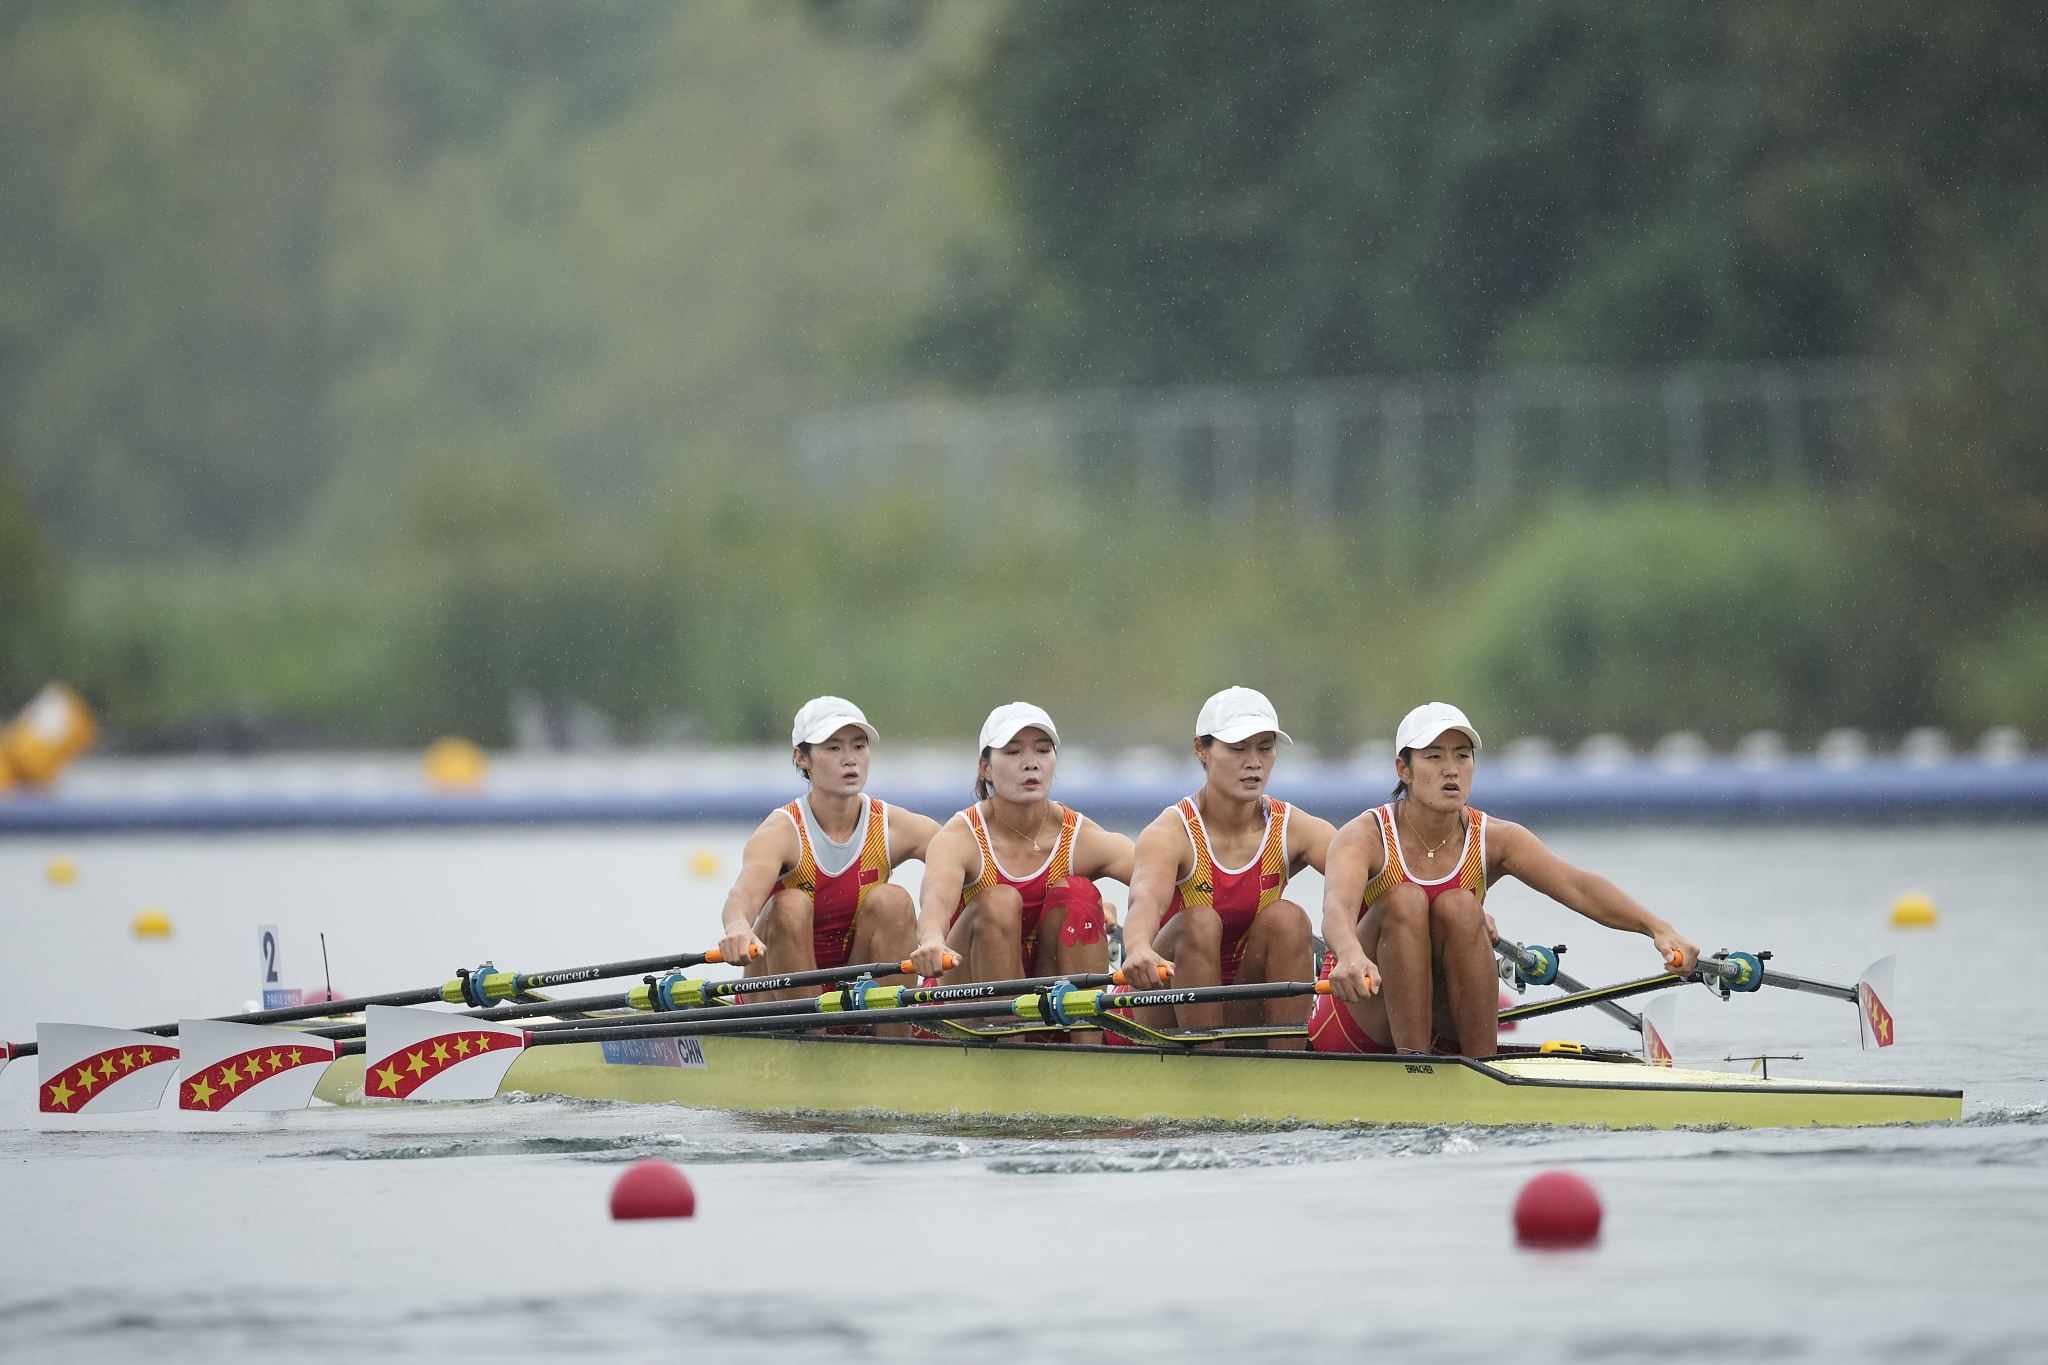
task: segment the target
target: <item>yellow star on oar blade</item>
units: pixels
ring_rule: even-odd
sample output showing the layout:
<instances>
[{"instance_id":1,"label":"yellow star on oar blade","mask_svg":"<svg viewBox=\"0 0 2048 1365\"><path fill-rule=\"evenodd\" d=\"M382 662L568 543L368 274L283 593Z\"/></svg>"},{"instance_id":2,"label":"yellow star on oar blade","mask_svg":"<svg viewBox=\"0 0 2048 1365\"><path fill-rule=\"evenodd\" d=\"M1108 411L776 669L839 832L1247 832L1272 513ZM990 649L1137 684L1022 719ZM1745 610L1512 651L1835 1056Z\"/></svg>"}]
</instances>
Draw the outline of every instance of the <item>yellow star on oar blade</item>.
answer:
<instances>
[{"instance_id":1,"label":"yellow star on oar blade","mask_svg":"<svg viewBox=\"0 0 2048 1365\"><path fill-rule=\"evenodd\" d=\"M388 1091L395 1095L402 1077L398 1070L387 1063L386 1067L373 1073Z\"/></svg>"},{"instance_id":2,"label":"yellow star on oar blade","mask_svg":"<svg viewBox=\"0 0 2048 1365\"><path fill-rule=\"evenodd\" d=\"M479 1033L476 1044L479 1051L489 1051L493 1045L493 1034Z\"/></svg>"},{"instance_id":3,"label":"yellow star on oar blade","mask_svg":"<svg viewBox=\"0 0 2048 1365\"><path fill-rule=\"evenodd\" d=\"M302 1053L300 1049L294 1048L289 1051L289 1062L290 1066L295 1067L301 1064Z\"/></svg>"},{"instance_id":4,"label":"yellow star on oar blade","mask_svg":"<svg viewBox=\"0 0 2048 1365\"><path fill-rule=\"evenodd\" d=\"M190 1090L191 1097L203 1107L210 1108L211 1098L219 1092L207 1082L206 1078L203 1073L199 1078L192 1083Z\"/></svg>"},{"instance_id":5,"label":"yellow star on oar blade","mask_svg":"<svg viewBox=\"0 0 2048 1365\"><path fill-rule=\"evenodd\" d=\"M259 1056L251 1055L244 1064L244 1069L248 1079L254 1082L263 1078L263 1069L262 1060Z\"/></svg>"},{"instance_id":6,"label":"yellow star on oar blade","mask_svg":"<svg viewBox=\"0 0 2048 1365\"><path fill-rule=\"evenodd\" d=\"M146 1066L152 1063L152 1050L148 1048L144 1048L137 1051L142 1065Z\"/></svg>"},{"instance_id":7,"label":"yellow star on oar blade","mask_svg":"<svg viewBox=\"0 0 2048 1365\"><path fill-rule=\"evenodd\" d=\"M61 1077L53 1084L51 1091L51 1098L53 1103L68 1111L70 1102L75 1092L65 1085Z\"/></svg>"},{"instance_id":8,"label":"yellow star on oar blade","mask_svg":"<svg viewBox=\"0 0 2048 1365\"><path fill-rule=\"evenodd\" d=\"M115 1077L115 1058L109 1054L102 1059L102 1070L103 1078L110 1080Z\"/></svg>"},{"instance_id":9,"label":"yellow star on oar blade","mask_svg":"<svg viewBox=\"0 0 2048 1365\"><path fill-rule=\"evenodd\" d=\"M98 1078L91 1066L87 1065L81 1069L77 1076L78 1084L89 1094L94 1086L98 1083Z\"/></svg>"},{"instance_id":10,"label":"yellow star on oar blade","mask_svg":"<svg viewBox=\"0 0 2048 1365\"><path fill-rule=\"evenodd\" d=\"M282 1068L283 1064L281 1056L278 1052L274 1051L269 1054L268 1061L269 1068L274 1071Z\"/></svg>"},{"instance_id":11,"label":"yellow star on oar blade","mask_svg":"<svg viewBox=\"0 0 2048 1365\"><path fill-rule=\"evenodd\" d=\"M430 1069L423 1050L408 1054L407 1067L416 1077Z\"/></svg>"},{"instance_id":12,"label":"yellow star on oar blade","mask_svg":"<svg viewBox=\"0 0 2048 1365\"><path fill-rule=\"evenodd\" d=\"M433 1047L432 1057L435 1062L446 1062L450 1060L444 1040L436 1040Z\"/></svg>"},{"instance_id":13,"label":"yellow star on oar blade","mask_svg":"<svg viewBox=\"0 0 2048 1365\"><path fill-rule=\"evenodd\" d=\"M455 1048L459 1057L466 1057L470 1055L471 1049L470 1041L465 1037L457 1036L455 1040Z\"/></svg>"},{"instance_id":14,"label":"yellow star on oar blade","mask_svg":"<svg viewBox=\"0 0 2048 1365\"><path fill-rule=\"evenodd\" d=\"M120 1062L124 1070L130 1070L133 1066L133 1054L129 1052L125 1052L121 1055Z\"/></svg>"},{"instance_id":15,"label":"yellow star on oar blade","mask_svg":"<svg viewBox=\"0 0 2048 1365\"><path fill-rule=\"evenodd\" d=\"M220 1078L222 1083L232 1093L241 1082L242 1078L235 1066L231 1063L222 1067Z\"/></svg>"}]
</instances>

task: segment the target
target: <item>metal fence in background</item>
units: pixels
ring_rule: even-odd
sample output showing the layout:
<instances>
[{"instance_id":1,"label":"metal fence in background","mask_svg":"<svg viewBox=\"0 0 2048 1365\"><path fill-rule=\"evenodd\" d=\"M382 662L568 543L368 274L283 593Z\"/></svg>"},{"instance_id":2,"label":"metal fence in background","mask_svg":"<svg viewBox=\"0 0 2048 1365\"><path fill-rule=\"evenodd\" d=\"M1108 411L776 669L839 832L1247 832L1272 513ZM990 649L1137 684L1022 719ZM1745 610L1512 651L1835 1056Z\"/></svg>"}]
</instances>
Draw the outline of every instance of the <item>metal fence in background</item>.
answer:
<instances>
[{"instance_id":1,"label":"metal fence in background","mask_svg":"<svg viewBox=\"0 0 2048 1365\"><path fill-rule=\"evenodd\" d=\"M1790 482L1826 488L1855 484L1869 469L1883 406L1910 383L1902 371L1863 360L1783 364L1524 370L1271 385L1099 390L1018 399L905 401L816 415L798 433L800 463L814 483L830 488L894 479L982 484L1004 467L1049 466L1078 483L1212 505L1226 515L1261 497L1287 498L1307 518L1378 506L1404 510L1444 500L1486 503L1559 491L1598 495L1649 489L1729 491Z\"/></svg>"}]
</instances>

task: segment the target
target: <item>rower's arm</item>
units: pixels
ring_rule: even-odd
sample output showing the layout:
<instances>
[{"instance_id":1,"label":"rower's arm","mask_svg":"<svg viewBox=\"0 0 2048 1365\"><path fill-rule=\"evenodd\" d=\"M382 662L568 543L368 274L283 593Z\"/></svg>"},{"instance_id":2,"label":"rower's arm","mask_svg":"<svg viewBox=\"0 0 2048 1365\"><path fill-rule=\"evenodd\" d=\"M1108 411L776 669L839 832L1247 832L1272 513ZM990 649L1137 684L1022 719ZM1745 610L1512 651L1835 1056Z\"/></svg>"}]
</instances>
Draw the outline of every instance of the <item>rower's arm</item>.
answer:
<instances>
[{"instance_id":1,"label":"rower's arm","mask_svg":"<svg viewBox=\"0 0 2048 1365\"><path fill-rule=\"evenodd\" d=\"M1357 1002L1378 991L1380 974L1375 964L1367 957L1357 934L1359 914L1366 888L1377 870L1372 862L1381 845L1377 825L1368 812L1334 833L1327 850L1324 869L1325 891L1322 932L1327 948L1336 954L1337 962L1330 975L1331 992L1341 999Z\"/></svg>"},{"instance_id":2,"label":"rower's arm","mask_svg":"<svg viewBox=\"0 0 2048 1365\"><path fill-rule=\"evenodd\" d=\"M978 848L963 818L956 818L931 839L925 852L926 867L920 890L919 939L913 959L917 972L930 979L939 977L945 965L946 938L964 886L971 859L978 859Z\"/></svg>"},{"instance_id":3,"label":"rower's arm","mask_svg":"<svg viewBox=\"0 0 2048 1365\"><path fill-rule=\"evenodd\" d=\"M1489 827L1489 840L1497 850L1500 872L1515 877L1539 892L1605 927L1639 933L1651 939L1670 969L1682 973L1693 971L1700 949L1605 877L1577 867L1560 858L1524 827L1503 820Z\"/></svg>"},{"instance_id":4,"label":"rower's arm","mask_svg":"<svg viewBox=\"0 0 2048 1365\"><path fill-rule=\"evenodd\" d=\"M1326 872L1329 850L1336 833L1335 827L1329 822L1293 807L1289 810L1287 855L1290 873L1297 873L1307 866L1322 874Z\"/></svg>"},{"instance_id":5,"label":"rower's arm","mask_svg":"<svg viewBox=\"0 0 2048 1365\"><path fill-rule=\"evenodd\" d=\"M1108 831L1083 816L1076 831L1070 869L1071 873L1092 879L1107 878L1130 886L1134 877L1135 847L1130 837Z\"/></svg>"},{"instance_id":6,"label":"rower's arm","mask_svg":"<svg viewBox=\"0 0 2048 1365\"><path fill-rule=\"evenodd\" d=\"M889 806L887 815L890 864L892 868L907 862L924 860L931 842L941 831L941 825L929 817L894 806Z\"/></svg>"},{"instance_id":7,"label":"rower's arm","mask_svg":"<svg viewBox=\"0 0 2048 1365\"><path fill-rule=\"evenodd\" d=\"M793 823L780 810L765 819L744 845L741 869L727 897L721 914L722 936L719 944L722 961L743 967L759 949L752 925L774 893L777 882L795 866L802 853Z\"/></svg>"},{"instance_id":8,"label":"rower's arm","mask_svg":"<svg viewBox=\"0 0 2048 1365\"><path fill-rule=\"evenodd\" d=\"M1174 889L1193 864L1193 849L1179 818L1168 811L1146 828L1136 842L1127 916L1123 929L1123 966L1127 980L1147 986L1166 982L1165 963L1153 947Z\"/></svg>"}]
</instances>

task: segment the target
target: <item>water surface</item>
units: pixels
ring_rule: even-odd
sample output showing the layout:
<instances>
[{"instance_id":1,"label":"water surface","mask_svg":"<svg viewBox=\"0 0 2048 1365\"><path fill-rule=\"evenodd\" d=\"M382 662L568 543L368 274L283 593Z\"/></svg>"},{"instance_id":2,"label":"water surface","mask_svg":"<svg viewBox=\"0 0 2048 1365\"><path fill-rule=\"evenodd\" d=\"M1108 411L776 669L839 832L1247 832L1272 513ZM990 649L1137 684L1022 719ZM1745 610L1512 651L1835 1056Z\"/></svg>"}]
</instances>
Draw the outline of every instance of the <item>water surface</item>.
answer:
<instances>
[{"instance_id":1,"label":"water surface","mask_svg":"<svg viewBox=\"0 0 2048 1365\"><path fill-rule=\"evenodd\" d=\"M2040 829L1570 831L1551 840L1565 855L1608 873L1709 947L1773 948L1784 969L1843 980L1883 953L1898 952L1902 1047L1862 1054L1849 1006L1776 992L1722 1004L1695 988L1681 1000L1678 1047L1690 1061L1761 1051L1800 1054L1787 1073L1964 1086L1963 1123L1874 1130L1662 1133L1569 1130L1140 1128L749 1115L511 1097L488 1103L197 1120L173 1112L49 1125L31 1111L32 1061L0 1077L0 1354L35 1361L428 1358L781 1358L1043 1360L1103 1349L1184 1358L2048 1360L2033 1306L2048 1255L2048 1075L2033 961L2043 919L2035 867L2048 841ZM328 931L339 985L364 992L426 983L481 955L530 970L707 942L742 830L93 841L0 845L0 1032L26 1038L37 1018L129 1024L238 1007L251 990L256 922L280 924L293 980L317 980L317 930ZM1528 1176L1561 1166L1600 1189L1608 1222L1596 1248L1563 1254L1517 1249L1507 1213ZM1651 953L1508 886L1491 903L1511 934L1570 945L1566 966L1591 981L1654 970ZM610 1223L605 1195L623 1164L650 1154L678 1162L697 1184L700 1214L686 1223ZM1931 934L1890 932L1885 907L1909 886L1934 894L1945 914ZM141 904L161 904L180 926L170 943L135 944L124 925ZM1618 1044L1622 1031L1595 1016L1523 1030ZM56 852L77 861L77 885L49 886L42 869Z\"/></svg>"}]
</instances>

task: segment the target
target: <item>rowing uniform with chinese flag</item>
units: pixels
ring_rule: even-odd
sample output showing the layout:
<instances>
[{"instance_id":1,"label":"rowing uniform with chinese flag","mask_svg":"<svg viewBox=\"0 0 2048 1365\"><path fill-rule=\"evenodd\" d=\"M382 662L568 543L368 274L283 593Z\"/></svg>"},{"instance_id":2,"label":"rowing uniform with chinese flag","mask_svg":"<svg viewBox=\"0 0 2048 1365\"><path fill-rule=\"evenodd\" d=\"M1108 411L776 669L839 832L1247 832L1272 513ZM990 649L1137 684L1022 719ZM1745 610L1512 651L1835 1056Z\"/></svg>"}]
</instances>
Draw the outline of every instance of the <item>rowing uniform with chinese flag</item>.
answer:
<instances>
[{"instance_id":1,"label":"rowing uniform with chinese flag","mask_svg":"<svg viewBox=\"0 0 2048 1365\"><path fill-rule=\"evenodd\" d=\"M1289 874L1286 846L1289 805L1274 798L1263 799L1265 827L1258 853L1241 868L1227 869L1214 861L1196 800L1184 797L1176 806L1194 850L1194 864L1188 876L1179 882L1161 925L1169 923L1186 907L1214 908L1222 922L1221 985L1234 984L1244 959L1246 939L1256 917L1283 896Z\"/></svg>"},{"instance_id":2,"label":"rowing uniform with chinese flag","mask_svg":"<svg viewBox=\"0 0 2048 1365\"><path fill-rule=\"evenodd\" d=\"M1405 881L1422 888L1430 904L1452 890L1470 890L1482 906L1486 890L1486 816L1482 811L1469 807L1464 846L1451 871L1436 879L1417 878L1406 864L1401 851L1394 805L1390 803L1372 811L1380 830L1385 854L1382 868L1367 887L1358 912L1361 919L1380 898ZM1394 1050L1372 1039L1358 1023L1348 1006L1333 996L1319 996L1309 1023L1310 1048L1315 1051L1386 1053ZM1459 1053L1458 1041L1438 1035L1432 1038L1432 1049L1447 1056Z\"/></svg>"},{"instance_id":3,"label":"rowing uniform with chinese flag","mask_svg":"<svg viewBox=\"0 0 2048 1365\"><path fill-rule=\"evenodd\" d=\"M801 849L797 866L780 880L780 888L804 892L812 899L813 946L818 969L842 968L848 964L858 912L870 892L890 877L886 803L871 796L864 797L866 812L862 827L844 843L830 839L816 818L805 795L782 808L795 827Z\"/></svg>"},{"instance_id":4,"label":"rowing uniform with chinese flag","mask_svg":"<svg viewBox=\"0 0 2048 1365\"><path fill-rule=\"evenodd\" d=\"M999 864L977 803L963 812L976 838L982 859L979 877L964 889L951 921L956 923L970 901L999 885L1013 887L1022 898L1022 961L1028 975L1037 959L1040 926L1047 909L1079 910L1068 914L1060 932L1063 943L1094 942L1100 938L1102 920L1100 891L1089 878L1070 876L1073 849L1083 816L1062 805L1062 823L1054 849L1036 872L1023 878L1011 875Z\"/></svg>"}]
</instances>

